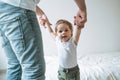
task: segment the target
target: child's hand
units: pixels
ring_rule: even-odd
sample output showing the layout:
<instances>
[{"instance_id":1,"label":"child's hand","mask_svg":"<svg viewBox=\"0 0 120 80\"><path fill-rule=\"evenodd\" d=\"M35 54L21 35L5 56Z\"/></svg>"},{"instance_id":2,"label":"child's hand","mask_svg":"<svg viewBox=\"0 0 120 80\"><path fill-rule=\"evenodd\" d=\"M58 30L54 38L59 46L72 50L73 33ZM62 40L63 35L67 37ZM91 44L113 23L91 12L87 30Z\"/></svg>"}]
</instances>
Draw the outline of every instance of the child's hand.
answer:
<instances>
[{"instance_id":1,"label":"child's hand","mask_svg":"<svg viewBox=\"0 0 120 80\"><path fill-rule=\"evenodd\" d=\"M51 24L48 19L46 15L44 13L40 18L39 16L40 23L41 25L45 27L45 28L50 26Z\"/></svg>"},{"instance_id":2,"label":"child's hand","mask_svg":"<svg viewBox=\"0 0 120 80\"><path fill-rule=\"evenodd\" d=\"M75 15L74 17L74 25L78 28L76 29L80 29L84 28L84 24L82 22L78 24L77 21L77 19Z\"/></svg>"},{"instance_id":3,"label":"child's hand","mask_svg":"<svg viewBox=\"0 0 120 80\"><path fill-rule=\"evenodd\" d=\"M84 27L85 22L86 24L87 19L87 15L86 11L82 10L84 11L80 10L79 10L77 14L74 18L74 24L78 25L79 26L83 26Z\"/></svg>"}]
</instances>

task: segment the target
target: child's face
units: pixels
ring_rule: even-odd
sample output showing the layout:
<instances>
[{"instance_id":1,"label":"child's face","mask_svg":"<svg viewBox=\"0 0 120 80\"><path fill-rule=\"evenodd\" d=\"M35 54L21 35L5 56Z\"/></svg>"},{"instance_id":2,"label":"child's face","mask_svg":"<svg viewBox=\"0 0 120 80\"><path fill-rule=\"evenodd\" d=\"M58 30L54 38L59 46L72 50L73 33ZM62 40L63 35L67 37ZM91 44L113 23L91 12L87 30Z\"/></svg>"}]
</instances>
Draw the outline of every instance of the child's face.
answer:
<instances>
[{"instance_id":1,"label":"child's face","mask_svg":"<svg viewBox=\"0 0 120 80\"><path fill-rule=\"evenodd\" d=\"M72 35L72 31L68 25L63 23L64 24L59 24L57 28L57 35L61 41L66 42L70 39Z\"/></svg>"}]
</instances>

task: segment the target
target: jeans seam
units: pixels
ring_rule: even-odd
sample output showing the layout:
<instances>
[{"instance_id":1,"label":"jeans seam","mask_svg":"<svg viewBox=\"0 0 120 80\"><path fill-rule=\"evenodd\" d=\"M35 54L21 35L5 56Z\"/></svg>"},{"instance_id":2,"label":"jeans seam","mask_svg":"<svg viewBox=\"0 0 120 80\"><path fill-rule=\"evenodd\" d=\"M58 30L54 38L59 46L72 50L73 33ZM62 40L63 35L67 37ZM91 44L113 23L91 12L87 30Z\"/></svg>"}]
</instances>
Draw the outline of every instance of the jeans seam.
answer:
<instances>
[{"instance_id":1,"label":"jeans seam","mask_svg":"<svg viewBox=\"0 0 120 80\"><path fill-rule=\"evenodd\" d=\"M23 50L19 52L21 52L21 53L25 51L25 45L24 36L23 32L22 25L20 17L17 17L17 20L20 25L19 26L20 32L22 37L21 37L23 48Z\"/></svg>"}]
</instances>

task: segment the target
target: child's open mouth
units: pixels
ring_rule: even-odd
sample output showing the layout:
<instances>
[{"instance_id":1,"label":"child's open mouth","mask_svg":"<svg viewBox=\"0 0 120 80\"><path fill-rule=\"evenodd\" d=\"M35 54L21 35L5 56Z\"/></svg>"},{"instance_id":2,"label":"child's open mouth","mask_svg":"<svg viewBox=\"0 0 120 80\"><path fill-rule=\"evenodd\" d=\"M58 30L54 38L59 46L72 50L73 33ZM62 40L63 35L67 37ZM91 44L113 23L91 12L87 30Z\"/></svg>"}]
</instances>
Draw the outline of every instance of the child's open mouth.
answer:
<instances>
[{"instance_id":1,"label":"child's open mouth","mask_svg":"<svg viewBox=\"0 0 120 80\"><path fill-rule=\"evenodd\" d=\"M62 36L62 38L67 38L67 36Z\"/></svg>"}]
</instances>

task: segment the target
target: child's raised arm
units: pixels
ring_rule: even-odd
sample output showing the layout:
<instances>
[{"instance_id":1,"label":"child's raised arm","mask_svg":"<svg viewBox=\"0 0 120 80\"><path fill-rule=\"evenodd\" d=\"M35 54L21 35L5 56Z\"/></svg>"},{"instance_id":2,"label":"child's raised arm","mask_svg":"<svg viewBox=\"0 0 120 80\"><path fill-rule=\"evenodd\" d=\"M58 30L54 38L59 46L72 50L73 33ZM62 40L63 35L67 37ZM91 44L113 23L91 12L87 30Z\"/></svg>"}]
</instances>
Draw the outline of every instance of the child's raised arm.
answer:
<instances>
[{"instance_id":1,"label":"child's raised arm","mask_svg":"<svg viewBox=\"0 0 120 80\"><path fill-rule=\"evenodd\" d=\"M46 25L46 27L53 38L55 39L56 35L56 34L51 27L51 25Z\"/></svg>"},{"instance_id":2,"label":"child's raised arm","mask_svg":"<svg viewBox=\"0 0 120 80\"><path fill-rule=\"evenodd\" d=\"M48 31L52 36L54 39L56 36L56 35L51 27L51 24L48 19L46 15L44 14L40 16L39 19L41 25L48 29Z\"/></svg>"},{"instance_id":3,"label":"child's raised arm","mask_svg":"<svg viewBox=\"0 0 120 80\"><path fill-rule=\"evenodd\" d=\"M81 29L84 28L76 25L75 24L74 31L74 35L73 36L74 42L77 46L80 36L81 32Z\"/></svg>"}]
</instances>

